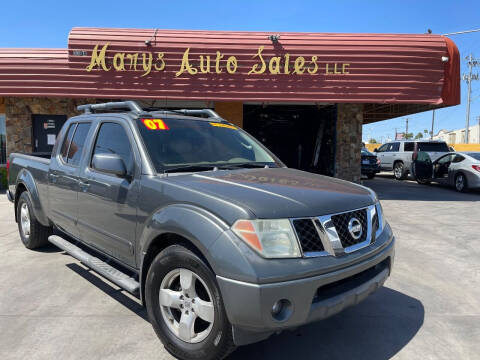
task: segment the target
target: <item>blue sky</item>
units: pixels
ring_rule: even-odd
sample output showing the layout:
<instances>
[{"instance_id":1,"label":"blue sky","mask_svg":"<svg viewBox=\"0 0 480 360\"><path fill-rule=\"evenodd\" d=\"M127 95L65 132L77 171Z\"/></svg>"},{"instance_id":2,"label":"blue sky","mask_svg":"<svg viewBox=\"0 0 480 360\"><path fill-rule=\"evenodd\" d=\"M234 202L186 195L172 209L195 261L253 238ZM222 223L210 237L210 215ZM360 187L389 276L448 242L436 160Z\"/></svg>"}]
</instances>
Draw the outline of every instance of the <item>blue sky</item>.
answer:
<instances>
[{"instance_id":1,"label":"blue sky","mask_svg":"<svg viewBox=\"0 0 480 360\"><path fill-rule=\"evenodd\" d=\"M0 26L0 47L66 47L68 32L74 26L186 29L239 30L330 32L409 33L425 33L429 27L437 34L480 28L480 1L413 1L409 0L399 1L270 1L206 1L164 1L160 0L146 1L88 1L24 1L18 0L3 2ZM466 83L462 82L462 105L436 111L436 121L435 130L460 128L465 126ZM372 136L378 139L393 136L396 126L400 131L405 128L404 117L364 126L364 137ZM460 51L462 59L462 74L466 71L464 57L470 53L480 58L480 33L452 36ZM431 127L431 111L420 114L409 116L409 132L417 133ZM476 117L480 115L480 80L472 83L471 123L476 123ZM480 72L480 67L475 71Z\"/></svg>"}]
</instances>

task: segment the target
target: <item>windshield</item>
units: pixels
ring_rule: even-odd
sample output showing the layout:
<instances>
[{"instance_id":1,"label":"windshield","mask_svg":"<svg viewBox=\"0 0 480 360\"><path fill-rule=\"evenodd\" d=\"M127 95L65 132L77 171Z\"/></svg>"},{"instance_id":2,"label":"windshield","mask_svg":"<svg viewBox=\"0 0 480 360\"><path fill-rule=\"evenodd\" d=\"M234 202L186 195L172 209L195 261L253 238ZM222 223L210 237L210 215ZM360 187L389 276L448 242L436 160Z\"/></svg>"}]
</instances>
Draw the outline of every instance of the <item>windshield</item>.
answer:
<instances>
[{"instance_id":1,"label":"windshield","mask_svg":"<svg viewBox=\"0 0 480 360\"><path fill-rule=\"evenodd\" d=\"M449 149L446 143L442 142L418 142L418 151L431 152L449 152Z\"/></svg>"},{"instance_id":2,"label":"windshield","mask_svg":"<svg viewBox=\"0 0 480 360\"><path fill-rule=\"evenodd\" d=\"M167 171L171 169L192 171L207 170L214 167L233 167L237 165L252 166L281 166L277 159L254 139L238 127L225 123L211 122L204 120L165 118L163 119L138 119L137 124L145 145L157 172Z\"/></svg>"}]
</instances>

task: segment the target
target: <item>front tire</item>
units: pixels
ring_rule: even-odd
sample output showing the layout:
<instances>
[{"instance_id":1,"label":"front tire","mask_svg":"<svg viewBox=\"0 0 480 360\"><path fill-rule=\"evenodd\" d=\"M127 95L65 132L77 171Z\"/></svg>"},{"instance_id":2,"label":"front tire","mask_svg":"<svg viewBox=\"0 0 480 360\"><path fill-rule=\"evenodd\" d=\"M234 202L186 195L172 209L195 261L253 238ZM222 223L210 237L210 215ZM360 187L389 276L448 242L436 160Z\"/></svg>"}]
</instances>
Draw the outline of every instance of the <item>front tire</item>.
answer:
<instances>
[{"instance_id":1,"label":"front tire","mask_svg":"<svg viewBox=\"0 0 480 360\"><path fill-rule=\"evenodd\" d=\"M466 192L468 189L467 179L463 173L460 173L455 176L455 187L456 191L461 192Z\"/></svg>"},{"instance_id":2,"label":"front tire","mask_svg":"<svg viewBox=\"0 0 480 360\"><path fill-rule=\"evenodd\" d=\"M44 226L38 222L33 212L33 208L29 193L25 190L20 196L17 205L17 219L20 237L25 247L32 250L46 246L48 243L48 238L52 233L51 227Z\"/></svg>"},{"instance_id":3,"label":"front tire","mask_svg":"<svg viewBox=\"0 0 480 360\"><path fill-rule=\"evenodd\" d=\"M403 180L406 178L406 174L405 169L403 162L398 162L396 163L395 163L393 171L394 172L394 176L396 180Z\"/></svg>"},{"instance_id":4,"label":"front tire","mask_svg":"<svg viewBox=\"0 0 480 360\"><path fill-rule=\"evenodd\" d=\"M148 315L151 323L156 333L168 351L177 358L185 360L222 359L235 349L232 334L232 328L227 318L219 288L214 274L201 258L191 251L181 245L173 245L160 252L152 262L147 275L145 285L145 298Z\"/></svg>"}]
</instances>

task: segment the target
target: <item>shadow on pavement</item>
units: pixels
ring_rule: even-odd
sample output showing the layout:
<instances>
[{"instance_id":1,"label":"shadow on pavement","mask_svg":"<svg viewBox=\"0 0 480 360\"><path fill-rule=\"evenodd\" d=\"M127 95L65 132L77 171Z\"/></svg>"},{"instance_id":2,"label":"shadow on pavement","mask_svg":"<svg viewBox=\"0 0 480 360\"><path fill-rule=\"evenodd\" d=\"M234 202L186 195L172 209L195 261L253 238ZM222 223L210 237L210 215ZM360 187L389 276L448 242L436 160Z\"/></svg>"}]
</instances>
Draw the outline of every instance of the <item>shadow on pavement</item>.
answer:
<instances>
[{"instance_id":1,"label":"shadow on pavement","mask_svg":"<svg viewBox=\"0 0 480 360\"><path fill-rule=\"evenodd\" d=\"M331 318L298 329L292 332L287 331L256 344L240 347L228 358L229 360L252 359L273 359L278 360L303 359L353 359L379 360L389 359L406 346L422 326L424 319L424 307L420 301L395 290L383 287L376 293L357 306L349 309Z\"/></svg>"},{"instance_id":2,"label":"shadow on pavement","mask_svg":"<svg viewBox=\"0 0 480 360\"><path fill-rule=\"evenodd\" d=\"M146 321L149 322L148 317L146 310L140 303L136 301L128 295L125 294L123 289L113 287L101 278L96 273L89 269L85 267L79 265L75 263L72 263L65 265L70 269L101 290L106 294Z\"/></svg>"},{"instance_id":3,"label":"shadow on pavement","mask_svg":"<svg viewBox=\"0 0 480 360\"><path fill-rule=\"evenodd\" d=\"M408 180L399 181L394 179L393 176L380 174L375 178L371 180L364 180L362 185L369 187L375 191L381 200L405 200L428 201L480 201L480 191L472 191L464 193L456 192L453 188L443 185L433 183L429 185L421 185L414 181Z\"/></svg>"}]
</instances>

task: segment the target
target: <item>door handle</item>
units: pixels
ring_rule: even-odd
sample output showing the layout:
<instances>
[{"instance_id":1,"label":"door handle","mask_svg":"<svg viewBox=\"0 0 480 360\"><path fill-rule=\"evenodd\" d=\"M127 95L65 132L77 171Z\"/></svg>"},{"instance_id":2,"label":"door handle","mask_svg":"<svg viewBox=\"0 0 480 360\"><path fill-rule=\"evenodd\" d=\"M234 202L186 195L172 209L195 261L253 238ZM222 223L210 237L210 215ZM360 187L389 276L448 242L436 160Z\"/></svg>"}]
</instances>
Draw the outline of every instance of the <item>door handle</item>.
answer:
<instances>
[{"instance_id":1,"label":"door handle","mask_svg":"<svg viewBox=\"0 0 480 360\"><path fill-rule=\"evenodd\" d=\"M84 192L90 187L90 184L87 182L85 182L79 181L79 185L80 189Z\"/></svg>"},{"instance_id":2,"label":"door handle","mask_svg":"<svg viewBox=\"0 0 480 360\"><path fill-rule=\"evenodd\" d=\"M53 173L49 173L49 175L48 175L52 182L55 182L59 176L59 175Z\"/></svg>"}]
</instances>

